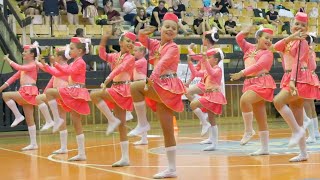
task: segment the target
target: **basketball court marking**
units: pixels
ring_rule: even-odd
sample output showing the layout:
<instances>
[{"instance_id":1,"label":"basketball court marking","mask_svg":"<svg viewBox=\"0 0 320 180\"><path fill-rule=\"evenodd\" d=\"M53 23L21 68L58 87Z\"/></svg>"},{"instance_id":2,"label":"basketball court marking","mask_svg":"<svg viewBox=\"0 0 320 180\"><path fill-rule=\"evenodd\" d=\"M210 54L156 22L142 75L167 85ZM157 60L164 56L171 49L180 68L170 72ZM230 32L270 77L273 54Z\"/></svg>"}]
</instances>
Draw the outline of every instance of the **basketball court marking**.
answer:
<instances>
[{"instance_id":1,"label":"basketball court marking","mask_svg":"<svg viewBox=\"0 0 320 180\"><path fill-rule=\"evenodd\" d=\"M75 162L71 162L60 160L54 158L55 155L49 155L48 157L36 155L37 154L30 154L23 152L9 149L3 148L0 147L0 150L21 154L27 155L43 159L46 159L53 162L66 164L84 167L88 167L89 168L103 171L121 175L135 178L140 179L151 179L151 178L140 176L135 175L123 172L122 172L111 170L100 168L103 167L111 167L111 165L95 164L83 164ZM248 164L230 165L211 165L183 166L179 166L178 164L177 168L223 168L250 167L267 167L286 166L290 166L295 165L293 166L310 165L319 165L320 163L320 162L304 162L302 163L291 163L269 164L256 164L252 165ZM141 166L137 165L135 166L129 166L129 168L151 168L168 167L166 166L157 165L157 166L153 165ZM120 143L114 143L116 144L101 145L86 147L86 149L99 148L99 147L114 146ZM159 147L148 149L148 153L160 155L162 154L150 152L150 150L158 148L162 148L164 147L160 146ZM197 138L191 137L180 137L178 138L187 139L195 139ZM236 142L238 141L227 140L225 141L232 142ZM72 149L68 151L75 151L78 149ZM265 156L256 156L259 157L267 157ZM185 143L183 144L179 144L182 145L187 144ZM151 140L154 141L159 141L157 140ZM278 154L281 155L285 155L283 154ZM191 156L189 155L184 155L187 156Z\"/></svg>"},{"instance_id":2,"label":"basketball court marking","mask_svg":"<svg viewBox=\"0 0 320 180\"><path fill-rule=\"evenodd\" d=\"M3 148L0 147L0 150L6 151L10 152L15 153L26 155L43 159L46 159L50 161L57 162L65 164L73 165L78 166L85 167L89 168L103 171L108 172L125 176L141 179L152 180L152 178L144 177L122 172L111 170L101 168L79 163L64 161L56 161L53 159L49 159L50 156L46 157L33 154L29 154L24 152L17 151L9 149ZM112 143L111 145L113 145Z\"/></svg>"}]
</instances>

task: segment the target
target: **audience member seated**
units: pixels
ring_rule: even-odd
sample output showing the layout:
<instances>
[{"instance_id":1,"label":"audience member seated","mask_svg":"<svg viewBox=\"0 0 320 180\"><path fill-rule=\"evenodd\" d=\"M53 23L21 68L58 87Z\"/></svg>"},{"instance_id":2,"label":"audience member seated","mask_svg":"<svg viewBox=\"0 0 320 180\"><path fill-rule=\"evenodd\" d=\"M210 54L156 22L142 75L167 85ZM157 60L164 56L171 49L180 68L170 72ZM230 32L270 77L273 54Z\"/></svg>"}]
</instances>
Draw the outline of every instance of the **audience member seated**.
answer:
<instances>
[{"instance_id":1,"label":"audience member seated","mask_svg":"<svg viewBox=\"0 0 320 180\"><path fill-rule=\"evenodd\" d=\"M213 14L219 13L223 14L227 14L229 13L228 9L229 3L227 1L223 0L217 0L214 6L215 7L212 7Z\"/></svg>"},{"instance_id":2,"label":"audience member seated","mask_svg":"<svg viewBox=\"0 0 320 180\"><path fill-rule=\"evenodd\" d=\"M231 14L228 15L228 19L225 23L225 26L226 34L230 34L232 36L236 36L238 32L237 33L236 27L236 23L233 19L233 15Z\"/></svg>"},{"instance_id":3,"label":"audience member seated","mask_svg":"<svg viewBox=\"0 0 320 180\"><path fill-rule=\"evenodd\" d=\"M20 4L20 8L25 15L40 15L42 11L42 2L41 2L37 0L23 0Z\"/></svg>"},{"instance_id":4,"label":"audience member seated","mask_svg":"<svg viewBox=\"0 0 320 180\"><path fill-rule=\"evenodd\" d=\"M118 38L122 35L123 31L121 27L122 26L114 26L113 30L112 31L112 36L116 38ZM107 45L106 49L107 53L115 53L120 52L120 46L118 45Z\"/></svg>"},{"instance_id":5,"label":"audience member seated","mask_svg":"<svg viewBox=\"0 0 320 180\"><path fill-rule=\"evenodd\" d=\"M178 24L179 28L178 29L178 34L183 34L188 35L192 34L192 30L186 26L183 25L181 19L179 19ZM169 7L168 10L167 14L168 13L174 13L174 11L173 7Z\"/></svg>"},{"instance_id":6,"label":"audience member seated","mask_svg":"<svg viewBox=\"0 0 320 180\"><path fill-rule=\"evenodd\" d=\"M96 0L80 0L81 4L82 4L82 8L83 18L88 19L89 23L89 24L94 25L95 23L94 18L99 15L98 14L96 6L97 2Z\"/></svg>"},{"instance_id":7,"label":"audience member seated","mask_svg":"<svg viewBox=\"0 0 320 180\"><path fill-rule=\"evenodd\" d=\"M210 18L209 23L210 27L216 27L218 29L218 33L219 35L223 35L226 34L225 25L224 19L220 16L220 13L216 13L213 17Z\"/></svg>"},{"instance_id":8,"label":"audience member seated","mask_svg":"<svg viewBox=\"0 0 320 180\"><path fill-rule=\"evenodd\" d=\"M204 34L202 33L211 29L208 23L208 19L207 18L209 17L205 17L204 19L204 12L203 10L199 10L198 16L195 20L194 18L193 27L195 35L196 34L201 35Z\"/></svg>"},{"instance_id":9,"label":"audience member seated","mask_svg":"<svg viewBox=\"0 0 320 180\"><path fill-rule=\"evenodd\" d=\"M130 22L131 25L134 25L134 19L137 14L137 10L136 6L134 2L134 0L127 0L123 5L123 12L125 13L124 17L123 17L125 21Z\"/></svg>"},{"instance_id":10,"label":"audience member seated","mask_svg":"<svg viewBox=\"0 0 320 180\"><path fill-rule=\"evenodd\" d=\"M79 20L78 16L79 10L78 5L76 0L63 0L63 2L64 6L67 11L67 15L68 23L70 24L77 25L79 24Z\"/></svg>"},{"instance_id":11,"label":"audience member seated","mask_svg":"<svg viewBox=\"0 0 320 180\"><path fill-rule=\"evenodd\" d=\"M159 1L159 5L153 9L150 22L150 25L153 26L158 29L159 32L160 30L161 22L164 16L167 11L168 10L164 7L165 5L165 1L161 0Z\"/></svg>"},{"instance_id":12,"label":"audience member seated","mask_svg":"<svg viewBox=\"0 0 320 180\"><path fill-rule=\"evenodd\" d=\"M104 7L105 16L106 14L108 19L108 24L113 25L119 25L122 21L123 23L123 19L119 12L113 9L113 1L107 1L105 6Z\"/></svg>"},{"instance_id":13,"label":"audience member seated","mask_svg":"<svg viewBox=\"0 0 320 180\"><path fill-rule=\"evenodd\" d=\"M177 15L178 18L183 20L184 14L186 10L185 5L180 2L182 1L178 0L173 0L173 4L172 8L175 15Z\"/></svg>"},{"instance_id":14,"label":"audience member seated","mask_svg":"<svg viewBox=\"0 0 320 180\"><path fill-rule=\"evenodd\" d=\"M140 29L144 29L147 25L149 23L149 19L147 17L146 12L144 8L138 8L137 14L138 13L135 18L135 26L134 24L135 30L134 28L134 33L138 34L138 32Z\"/></svg>"}]
</instances>

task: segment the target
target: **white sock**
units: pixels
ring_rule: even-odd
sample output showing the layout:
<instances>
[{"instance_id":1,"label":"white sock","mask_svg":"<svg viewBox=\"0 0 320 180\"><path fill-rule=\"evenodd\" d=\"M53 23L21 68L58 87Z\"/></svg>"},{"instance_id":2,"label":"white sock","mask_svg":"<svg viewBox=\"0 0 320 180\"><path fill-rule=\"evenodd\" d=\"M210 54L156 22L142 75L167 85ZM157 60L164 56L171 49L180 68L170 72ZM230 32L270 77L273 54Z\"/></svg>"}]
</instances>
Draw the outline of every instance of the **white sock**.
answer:
<instances>
[{"instance_id":1,"label":"white sock","mask_svg":"<svg viewBox=\"0 0 320 180\"><path fill-rule=\"evenodd\" d=\"M285 105L280 109L282 110L279 110L280 115L282 116L288 125L294 133L298 132L300 127L299 126L297 123L295 118L290 108L286 105Z\"/></svg>"},{"instance_id":2,"label":"white sock","mask_svg":"<svg viewBox=\"0 0 320 180\"><path fill-rule=\"evenodd\" d=\"M209 131L211 132L209 135L209 137L210 141L216 145L217 145L218 141L218 128L216 124L215 126L211 126Z\"/></svg>"},{"instance_id":3,"label":"white sock","mask_svg":"<svg viewBox=\"0 0 320 180\"><path fill-rule=\"evenodd\" d=\"M52 120L51 116L49 112L48 105L47 107L46 103L40 103L42 104L38 105L39 109L43 115L47 123L51 122Z\"/></svg>"},{"instance_id":4,"label":"white sock","mask_svg":"<svg viewBox=\"0 0 320 180\"><path fill-rule=\"evenodd\" d=\"M145 101L140 101L142 102L135 102L133 103L137 116L138 122L138 126L142 126L142 127L147 125L149 124L147 118L146 104Z\"/></svg>"},{"instance_id":5,"label":"white sock","mask_svg":"<svg viewBox=\"0 0 320 180\"><path fill-rule=\"evenodd\" d=\"M100 111L104 114L108 121L109 122L115 122L116 120L115 116L114 116L105 102L106 101L100 100L102 101L99 101L96 105Z\"/></svg>"},{"instance_id":6,"label":"white sock","mask_svg":"<svg viewBox=\"0 0 320 180\"><path fill-rule=\"evenodd\" d=\"M67 150L67 145L68 131L67 130L63 130L59 132L60 134L60 138L61 150Z\"/></svg>"},{"instance_id":7,"label":"white sock","mask_svg":"<svg viewBox=\"0 0 320 180\"><path fill-rule=\"evenodd\" d=\"M318 118L316 117L317 118L312 118L313 123L315 132L319 132L318 125Z\"/></svg>"},{"instance_id":8,"label":"white sock","mask_svg":"<svg viewBox=\"0 0 320 180\"><path fill-rule=\"evenodd\" d=\"M302 136L304 137L300 139L298 144L300 149L300 155L304 156L302 157L307 157L307 152L306 143L305 136Z\"/></svg>"},{"instance_id":9,"label":"white sock","mask_svg":"<svg viewBox=\"0 0 320 180\"><path fill-rule=\"evenodd\" d=\"M204 125L208 123L205 117L205 115L200 108L197 108L194 110L193 111L195 114L199 119L202 123L202 125Z\"/></svg>"},{"instance_id":10,"label":"white sock","mask_svg":"<svg viewBox=\"0 0 320 180\"><path fill-rule=\"evenodd\" d=\"M61 118L60 117L58 109L57 102L54 98L53 100L48 101L48 103L52 112L53 118L55 122L61 121L60 120Z\"/></svg>"},{"instance_id":11,"label":"white sock","mask_svg":"<svg viewBox=\"0 0 320 180\"><path fill-rule=\"evenodd\" d=\"M28 126L28 130L30 138L30 145L37 145L36 136L36 126L34 125L32 126Z\"/></svg>"},{"instance_id":12,"label":"white sock","mask_svg":"<svg viewBox=\"0 0 320 180\"><path fill-rule=\"evenodd\" d=\"M243 121L244 121L245 132L251 133L253 130L253 125L252 127L253 119L253 112L242 112Z\"/></svg>"},{"instance_id":13,"label":"white sock","mask_svg":"<svg viewBox=\"0 0 320 180\"><path fill-rule=\"evenodd\" d=\"M10 108L13 113L15 117L15 119L17 119L22 116L23 116L18 109L16 104L15 101L14 101L11 99L5 102L9 108Z\"/></svg>"},{"instance_id":14,"label":"white sock","mask_svg":"<svg viewBox=\"0 0 320 180\"><path fill-rule=\"evenodd\" d=\"M124 160L129 161L129 141L123 141L121 142L120 143L122 157L121 160Z\"/></svg>"},{"instance_id":15,"label":"white sock","mask_svg":"<svg viewBox=\"0 0 320 180\"><path fill-rule=\"evenodd\" d=\"M259 131L260 140L261 144L261 150L264 152L269 152L269 131Z\"/></svg>"},{"instance_id":16,"label":"white sock","mask_svg":"<svg viewBox=\"0 0 320 180\"><path fill-rule=\"evenodd\" d=\"M165 148L168 161L168 165L169 171L176 171L176 146L170 146L172 147L167 147Z\"/></svg>"},{"instance_id":17,"label":"white sock","mask_svg":"<svg viewBox=\"0 0 320 180\"><path fill-rule=\"evenodd\" d=\"M77 135L76 138L77 143L78 147L78 155L85 155L85 139L84 134L79 134L81 135Z\"/></svg>"}]
</instances>

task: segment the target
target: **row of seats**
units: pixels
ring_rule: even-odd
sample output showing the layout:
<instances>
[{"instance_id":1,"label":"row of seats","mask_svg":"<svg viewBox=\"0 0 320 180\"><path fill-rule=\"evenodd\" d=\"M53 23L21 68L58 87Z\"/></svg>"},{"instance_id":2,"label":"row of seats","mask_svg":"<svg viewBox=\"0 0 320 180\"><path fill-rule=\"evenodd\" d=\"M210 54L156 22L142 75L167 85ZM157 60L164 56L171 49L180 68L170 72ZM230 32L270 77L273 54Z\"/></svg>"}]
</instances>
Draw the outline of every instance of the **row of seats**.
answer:
<instances>
[{"instance_id":1,"label":"row of seats","mask_svg":"<svg viewBox=\"0 0 320 180\"><path fill-rule=\"evenodd\" d=\"M87 26L81 25L53 25L53 36L56 37L63 37L74 36L76 33L76 29L79 28L83 28L84 30L84 35L87 37L95 37L95 36L99 37L105 33L106 32L112 33L112 26L110 25L106 25L102 26L98 25L85 25ZM32 36L32 35L38 37L47 37L51 35L51 29L49 25L31 25L26 27L26 34ZM22 30L19 25L17 25L16 32L16 34L20 35L22 34Z\"/></svg>"}]
</instances>

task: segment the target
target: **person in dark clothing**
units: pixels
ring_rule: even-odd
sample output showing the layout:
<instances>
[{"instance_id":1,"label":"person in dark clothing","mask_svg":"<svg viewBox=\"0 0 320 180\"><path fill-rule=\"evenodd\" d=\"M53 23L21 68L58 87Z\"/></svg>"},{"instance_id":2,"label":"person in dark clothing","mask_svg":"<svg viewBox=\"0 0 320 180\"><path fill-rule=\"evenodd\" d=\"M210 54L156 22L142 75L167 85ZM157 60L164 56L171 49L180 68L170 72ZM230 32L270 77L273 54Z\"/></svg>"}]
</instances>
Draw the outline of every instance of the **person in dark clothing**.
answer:
<instances>
[{"instance_id":1,"label":"person in dark clothing","mask_svg":"<svg viewBox=\"0 0 320 180\"><path fill-rule=\"evenodd\" d=\"M77 28L76 31L76 35L75 33L74 37L84 37L84 29L82 28Z\"/></svg>"},{"instance_id":2,"label":"person in dark clothing","mask_svg":"<svg viewBox=\"0 0 320 180\"><path fill-rule=\"evenodd\" d=\"M150 22L150 25L156 27L158 29L160 28L161 24L161 22L163 18L167 11L167 9L163 6L165 5L165 1L161 0L159 1L159 5L153 9Z\"/></svg>"},{"instance_id":3,"label":"person in dark clothing","mask_svg":"<svg viewBox=\"0 0 320 180\"><path fill-rule=\"evenodd\" d=\"M236 36L238 32L236 29L236 23L233 19L233 15L231 14L228 15L228 20L225 22L225 26L226 34L230 34L232 36Z\"/></svg>"},{"instance_id":4,"label":"person in dark clothing","mask_svg":"<svg viewBox=\"0 0 320 180\"><path fill-rule=\"evenodd\" d=\"M212 7L212 10L216 12L214 13L218 13L218 12L223 14L227 14L229 13L228 9L229 3L224 0L217 0L214 7Z\"/></svg>"},{"instance_id":5,"label":"person in dark clothing","mask_svg":"<svg viewBox=\"0 0 320 180\"><path fill-rule=\"evenodd\" d=\"M186 9L185 5L180 2L180 0L174 0L173 2L173 6L172 6L174 14L180 19L183 19L185 11L186 11Z\"/></svg>"}]
</instances>

